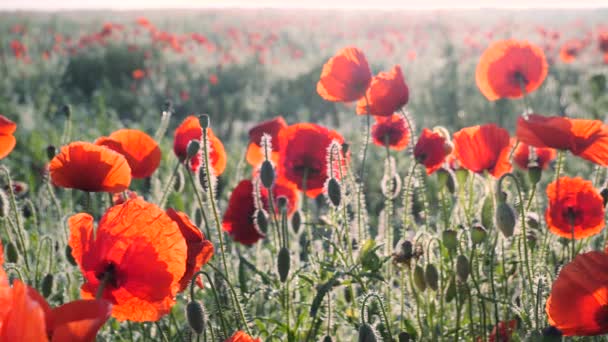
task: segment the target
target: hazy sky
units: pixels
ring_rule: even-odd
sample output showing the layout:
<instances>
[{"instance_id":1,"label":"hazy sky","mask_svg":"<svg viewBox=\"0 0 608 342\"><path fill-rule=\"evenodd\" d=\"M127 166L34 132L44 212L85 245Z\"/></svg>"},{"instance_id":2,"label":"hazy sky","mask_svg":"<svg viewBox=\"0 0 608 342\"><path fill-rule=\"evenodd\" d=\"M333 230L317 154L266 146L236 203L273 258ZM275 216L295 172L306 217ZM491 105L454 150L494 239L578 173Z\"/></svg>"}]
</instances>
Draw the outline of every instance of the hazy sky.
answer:
<instances>
[{"instance_id":1,"label":"hazy sky","mask_svg":"<svg viewBox=\"0 0 608 342\"><path fill-rule=\"evenodd\" d=\"M490 8L587 8L608 7L608 0L556 0L552 1L542 0L406 0L0 0L0 9L9 10L19 9L34 10L83 9L141 9L178 8L211 8L234 7L257 8L261 7L288 8L371 8L389 9L394 8L419 9L452 8L477 8L481 7Z\"/></svg>"}]
</instances>

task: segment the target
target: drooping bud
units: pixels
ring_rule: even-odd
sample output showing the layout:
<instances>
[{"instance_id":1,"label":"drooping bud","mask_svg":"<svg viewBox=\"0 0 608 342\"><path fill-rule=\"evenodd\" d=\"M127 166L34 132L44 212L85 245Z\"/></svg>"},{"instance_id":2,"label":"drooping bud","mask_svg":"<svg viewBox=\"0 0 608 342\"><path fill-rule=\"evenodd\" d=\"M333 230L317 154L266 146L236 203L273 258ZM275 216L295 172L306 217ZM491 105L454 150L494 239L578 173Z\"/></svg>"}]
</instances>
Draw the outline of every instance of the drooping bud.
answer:
<instances>
[{"instance_id":1,"label":"drooping bud","mask_svg":"<svg viewBox=\"0 0 608 342\"><path fill-rule=\"evenodd\" d=\"M68 244L65 249L65 255L66 259L72 266L76 266L77 264L72 254L72 249Z\"/></svg>"},{"instance_id":2,"label":"drooping bud","mask_svg":"<svg viewBox=\"0 0 608 342\"><path fill-rule=\"evenodd\" d=\"M191 159L192 158L198 154L200 150L200 145L201 147L200 141L193 139L194 140L190 140L187 146L187 157L186 155L187 160Z\"/></svg>"},{"instance_id":3,"label":"drooping bud","mask_svg":"<svg viewBox=\"0 0 608 342\"><path fill-rule=\"evenodd\" d=\"M507 239L513 235L516 222L516 215L515 211L507 202L503 201L499 201L496 209L495 216L495 223L497 227L504 235Z\"/></svg>"},{"instance_id":4,"label":"drooping bud","mask_svg":"<svg viewBox=\"0 0 608 342\"><path fill-rule=\"evenodd\" d=\"M269 160L264 160L262 163L260 170L260 179L262 183L262 184L265 188L270 189L272 186L274 182L275 176L274 168L272 164Z\"/></svg>"},{"instance_id":5,"label":"drooping bud","mask_svg":"<svg viewBox=\"0 0 608 342\"><path fill-rule=\"evenodd\" d=\"M456 263L456 273L460 281L464 283L467 279L470 273L469 261L468 261L467 257L463 255L459 255L457 258Z\"/></svg>"},{"instance_id":6,"label":"drooping bud","mask_svg":"<svg viewBox=\"0 0 608 342\"><path fill-rule=\"evenodd\" d=\"M374 342L378 341L376 334L372 326L367 323L364 323L360 325L359 330L358 341L361 342Z\"/></svg>"},{"instance_id":7,"label":"drooping bud","mask_svg":"<svg viewBox=\"0 0 608 342\"><path fill-rule=\"evenodd\" d=\"M6 246L6 251L7 261L10 263L17 263L19 256L18 252L15 245L12 241L9 241L7 245Z\"/></svg>"},{"instance_id":8,"label":"drooping bud","mask_svg":"<svg viewBox=\"0 0 608 342\"><path fill-rule=\"evenodd\" d=\"M279 252L278 255L277 265L279 277L281 282L284 283L287 279L289 273L290 267L290 255L289 251L286 247L282 247Z\"/></svg>"},{"instance_id":9,"label":"drooping bud","mask_svg":"<svg viewBox=\"0 0 608 342\"><path fill-rule=\"evenodd\" d=\"M425 281L428 286L433 290L436 291L438 288L438 283L439 275L437 269L434 265L429 263L426 267L424 275Z\"/></svg>"},{"instance_id":10,"label":"drooping bud","mask_svg":"<svg viewBox=\"0 0 608 342\"><path fill-rule=\"evenodd\" d=\"M302 221L301 215L299 210L297 211L295 211L292 216L291 221L292 230L297 234L299 231Z\"/></svg>"},{"instance_id":11,"label":"drooping bud","mask_svg":"<svg viewBox=\"0 0 608 342\"><path fill-rule=\"evenodd\" d=\"M48 273L50 274L46 274L42 281L41 287L42 291L42 295L46 298L48 298L52 293L53 288L54 278L53 274Z\"/></svg>"},{"instance_id":12,"label":"drooping bud","mask_svg":"<svg viewBox=\"0 0 608 342\"><path fill-rule=\"evenodd\" d=\"M188 302L187 306L186 311L188 323L192 330L198 335L202 334L205 326L206 320L206 316L204 308L198 301L192 301Z\"/></svg>"},{"instance_id":13,"label":"drooping bud","mask_svg":"<svg viewBox=\"0 0 608 342\"><path fill-rule=\"evenodd\" d=\"M456 191L455 176L453 172L449 170L444 168L441 168L436 171L438 183L439 188L441 189L445 187L448 191L451 195L452 194Z\"/></svg>"},{"instance_id":14,"label":"drooping bud","mask_svg":"<svg viewBox=\"0 0 608 342\"><path fill-rule=\"evenodd\" d=\"M456 287L456 283L454 277L451 277L448 283L448 285L445 292L445 299L448 303L452 301L456 296L457 292Z\"/></svg>"},{"instance_id":15,"label":"drooping bud","mask_svg":"<svg viewBox=\"0 0 608 342\"><path fill-rule=\"evenodd\" d=\"M474 225L470 230L471 237L471 241L475 244L480 244L484 242L487 237L487 231L483 226L479 225Z\"/></svg>"},{"instance_id":16,"label":"drooping bud","mask_svg":"<svg viewBox=\"0 0 608 342\"><path fill-rule=\"evenodd\" d=\"M426 289L426 285L424 271L421 266L417 265L414 270L413 279L414 279L414 283L418 289L418 290L422 292Z\"/></svg>"},{"instance_id":17,"label":"drooping bud","mask_svg":"<svg viewBox=\"0 0 608 342\"><path fill-rule=\"evenodd\" d=\"M494 214L495 216L494 200L493 196L489 195L485 197L482 205L481 214L481 223L484 227L488 229L492 229L494 225Z\"/></svg>"},{"instance_id":18,"label":"drooping bud","mask_svg":"<svg viewBox=\"0 0 608 342\"><path fill-rule=\"evenodd\" d=\"M55 146L53 145L48 145L46 149L46 154L49 161L53 159L57 153L57 150Z\"/></svg>"},{"instance_id":19,"label":"drooping bud","mask_svg":"<svg viewBox=\"0 0 608 342\"><path fill-rule=\"evenodd\" d=\"M330 204L335 208L339 207L341 202L341 187L339 183L335 178L332 177L328 179L326 188Z\"/></svg>"},{"instance_id":20,"label":"drooping bud","mask_svg":"<svg viewBox=\"0 0 608 342\"><path fill-rule=\"evenodd\" d=\"M444 245L447 249L451 251L455 251L457 249L458 245L458 239L457 232L453 230L449 229L442 232L442 241Z\"/></svg>"},{"instance_id":21,"label":"drooping bud","mask_svg":"<svg viewBox=\"0 0 608 342\"><path fill-rule=\"evenodd\" d=\"M182 170L178 168L176 173L175 180L173 186L173 188L175 192L180 193L183 191L185 184L185 180L184 175Z\"/></svg>"},{"instance_id":22,"label":"drooping bud","mask_svg":"<svg viewBox=\"0 0 608 342\"><path fill-rule=\"evenodd\" d=\"M240 259L238 270L238 277L239 283L241 290L244 294L248 292L248 277L247 275L245 263L244 264L243 259Z\"/></svg>"},{"instance_id":23,"label":"drooping bud","mask_svg":"<svg viewBox=\"0 0 608 342\"><path fill-rule=\"evenodd\" d=\"M255 215L255 223L259 231L263 233L264 234L266 234L268 230L268 218L264 209L257 209Z\"/></svg>"},{"instance_id":24,"label":"drooping bud","mask_svg":"<svg viewBox=\"0 0 608 342\"><path fill-rule=\"evenodd\" d=\"M538 166L528 167L528 177L530 182L533 186L537 184L540 180L542 175L542 169Z\"/></svg>"},{"instance_id":25,"label":"drooping bud","mask_svg":"<svg viewBox=\"0 0 608 342\"><path fill-rule=\"evenodd\" d=\"M207 129L210 125L210 117L206 114L201 114L199 117L199 119L202 129Z\"/></svg>"}]
</instances>

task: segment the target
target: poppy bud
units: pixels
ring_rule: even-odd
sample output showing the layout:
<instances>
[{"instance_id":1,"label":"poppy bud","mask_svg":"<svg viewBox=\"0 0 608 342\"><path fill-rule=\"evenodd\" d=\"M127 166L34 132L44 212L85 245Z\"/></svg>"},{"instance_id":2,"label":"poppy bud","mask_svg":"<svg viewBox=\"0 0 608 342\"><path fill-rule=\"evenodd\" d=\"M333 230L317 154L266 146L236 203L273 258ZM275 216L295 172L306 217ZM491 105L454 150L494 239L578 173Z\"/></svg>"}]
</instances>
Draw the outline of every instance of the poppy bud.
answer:
<instances>
[{"instance_id":1,"label":"poppy bud","mask_svg":"<svg viewBox=\"0 0 608 342\"><path fill-rule=\"evenodd\" d=\"M198 170L198 177L199 183L204 191L206 192L208 189L207 176L206 171L204 167L200 167Z\"/></svg>"},{"instance_id":2,"label":"poppy bud","mask_svg":"<svg viewBox=\"0 0 608 342\"><path fill-rule=\"evenodd\" d=\"M247 287L248 289L248 279L245 265L241 258L241 261L239 262L238 273L238 278L241 290L244 294L248 292Z\"/></svg>"},{"instance_id":3,"label":"poppy bud","mask_svg":"<svg viewBox=\"0 0 608 342\"><path fill-rule=\"evenodd\" d=\"M603 188L600 193L603 199L603 203L605 207L608 202L608 188Z\"/></svg>"},{"instance_id":4,"label":"poppy bud","mask_svg":"<svg viewBox=\"0 0 608 342\"><path fill-rule=\"evenodd\" d=\"M68 244L65 249L65 255L66 259L72 266L76 266L77 264L72 254L72 249Z\"/></svg>"},{"instance_id":5,"label":"poppy bud","mask_svg":"<svg viewBox=\"0 0 608 342\"><path fill-rule=\"evenodd\" d=\"M455 192L455 180L453 172L450 171L444 168L439 168L436 172L438 179L438 184L440 189L444 187L445 187L451 195Z\"/></svg>"},{"instance_id":6,"label":"poppy bud","mask_svg":"<svg viewBox=\"0 0 608 342\"><path fill-rule=\"evenodd\" d=\"M279 252L278 255L278 261L277 263L280 280L283 284L285 282L289 273L290 267L290 256L289 251L286 247L282 247Z\"/></svg>"},{"instance_id":7,"label":"poppy bud","mask_svg":"<svg viewBox=\"0 0 608 342\"><path fill-rule=\"evenodd\" d=\"M270 189L272 186L274 181L275 175L274 169L271 162L268 160L264 160L262 163L260 171L260 177L262 184L265 188Z\"/></svg>"},{"instance_id":8,"label":"poppy bud","mask_svg":"<svg viewBox=\"0 0 608 342\"><path fill-rule=\"evenodd\" d=\"M401 253L405 256L409 258L411 258L413 254L413 247L412 243L408 240L404 240L400 245L401 249Z\"/></svg>"},{"instance_id":9,"label":"poppy bud","mask_svg":"<svg viewBox=\"0 0 608 342\"><path fill-rule=\"evenodd\" d=\"M6 251L7 261L10 263L17 263L19 255L15 245L12 241L8 241L10 242L6 245Z\"/></svg>"},{"instance_id":10,"label":"poppy bud","mask_svg":"<svg viewBox=\"0 0 608 342\"><path fill-rule=\"evenodd\" d=\"M458 241L457 232L449 229L442 232L442 241L444 245L447 249L451 251L455 251L457 249L458 245Z\"/></svg>"},{"instance_id":11,"label":"poppy bud","mask_svg":"<svg viewBox=\"0 0 608 342\"><path fill-rule=\"evenodd\" d=\"M398 342L409 342L411 339L410 335L406 332L400 332L398 335Z\"/></svg>"},{"instance_id":12,"label":"poppy bud","mask_svg":"<svg viewBox=\"0 0 608 342\"><path fill-rule=\"evenodd\" d=\"M528 226L529 227L533 229L538 229L540 226L540 220L538 214L534 212L528 212L526 215L526 223Z\"/></svg>"},{"instance_id":13,"label":"poppy bud","mask_svg":"<svg viewBox=\"0 0 608 342\"><path fill-rule=\"evenodd\" d=\"M280 212L285 211L287 210L288 200L285 196L279 196L277 199L277 206Z\"/></svg>"},{"instance_id":14,"label":"poppy bud","mask_svg":"<svg viewBox=\"0 0 608 342\"><path fill-rule=\"evenodd\" d=\"M72 112L71 107L69 104L66 104L62 106L61 110L66 117L68 119L72 118L71 117Z\"/></svg>"},{"instance_id":15,"label":"poppy bud","mask_svg":"<svg viewBox=\"0 0 608 342\"><path fill-rule=\"evenodd\" d=\"M54 279L53 274L46 274L42 281L41 290L42 288L42 295L46 298L47 298L51 295L53 287L53 283Z\"/></svg>"},{"instance_id":16,"label":"poppy bud","mask_svg":"<svg viewBox=\"0 0 608 342\"><path fill-rule=\"evenodd\" d=\"M340 206L341 200L341 189L340 185L336 179L332 177L328 179L327 186L327 194L329 199L332 206L336 208Z\"/></svg>"},{"instance_id":17,"label":"poppy bud","mask_svg":"<svg viewBox=\"0 0 608 342\"><path fill-rule=\"evenodd\" d=\"M528 177L531 184L536 185L540 180L542 175L542 171L541 167L538 166L528 167Z\"/></svg>"},{"instance_id":18,"label":"poppy bud","mask_svg":"<svg viewBox=\"0 0 608 342\"><path fill-rule=\"evenodd\" d=\"M424 271L421 266L417 265L414 270L414 274L413 276L414 280L414 284L415 284L419 291L424 291L426 288L426 284L425 280Z\"/></svg>"},{"instance_id":19,"label":"poppy bud","mask_svg":"<svg viewBox=\"0 0 608 342\"><path fill-rule=\"evenodd\" d=\"M164 101L163 108L163 112L173 112L173 105L171 100L168 99Z\"/></svg>"},{"instance_id":20,"label":"poppy bud","mask_svg":"<svg viewBox=\"0 0 608 342\"><path fill-rule=\"evenodd\" d=\"M181 169L177 169L179 170L176 172L175 182L174 180L173 188L175 192L179 193L183 191L185 183L185 180L184 175Z\"/></svg>"},{"instance_id":21,"label":"poppy bud","mask_svg":"<svg viewBox=\"0 0 608 342\"><path fill-rule=\"evenodd\" d=\"M301 224L302 220L301 215L299 211L295 211L292 216L291 221L292 230L297 234L299 231Z\"/></svg>"},{"instance_id":22,"label":"poppy bud","mask_svg":"<svg viewBox=\"0 0 608 342\"><path fill-rule=\"evenodd\" d=\"M382 265L382 261L375 251L377 251L376 244L374 240L367 240L362 246L359 255L359 260L364 270L375 271L379 270Z\"/></svg>"},{"instance_id":23,"label":"poppy bud","mask_svg":"<svg viewBox=\"0 0 608 342\"><path fill-rule=\"evenodd\" d=\"M200 149L200 142L197 140L193 140L190 140L187 146L187 157L186 157L188 160L192 158L198 154Z\"/></svg>"},{"instance_id":24,"label":"poppy bud","mask_svg":"<svg viewBox=\"0 0 608 342\"><path fill-rule=\"evenodd\" d=\"M323 342L333 342L333 340L331 336L327 335L323 338Z\"/></svg>"},{"instance_id":25,"label":"poppy bud","mask_svg":"<svg viewBox=\"0 0 608 342\"><path fill-rule=\"evenodd\" d=\"M349 303L351 302L353 297L352 288L350 287L345 287L344 290L344 298L347 303Z\"/></svg>"},{"instance_id":26,"label":"poppy bud","mask_svg":"<svg viewBox=\"0 0 608 342\"><path fill-rule=\"evenodd\" d=\"M362 323L359 328L359 332L358 341L361 342L375 342L378 340L372 326L367 323Z\"/></svg>"},{"instance_id":27,"label":"poppy bud","mask_svg":"<svg viewBox=\"0 0 608 342\"><path fill-rule=\"evenodd\" d=\"M465 283L470 273L469 262L466 256L462 255L457 256L456 269L456 273L458 276L460 281Z\"/></svg>"},{"instance_id":28,"label":"poppy bud","mask_svg":"<svg viewBox=\"0 0 608 342\"><path fill-rule=\"evenodd\" d=\"M516 222L516 215L514 209L507 203L503 201L500 201L497 206L495 214L495 223L498 229L503 233L505 237L509 238L513 235Z\"/></svg>"},{"instance_id":29,"label":"poppy bud","mask_svg":"<svg viewBox=\"0 0 608 342\"><path fill-rule=\"evenodd\" d=\"M256 209L255 219L255 223L257 226L258 230L264 234L266 234L268 229L268 219L266 214L264 210L262 209L258 209L257 211Z\"/></svg>"},{"instance_id":30,"label":"poppy bud","mask_svg":"<svg viewBox=\"0 0 608 342\"><path fill-rule=\"evenodd\" d=\"M199 119L202 129L207 129L210 125L210 118L207 114L203 114L199 116Z\"/></svg>"},{"instance_id":31,"label":"poppy bud","mask_svg":"<svg viewBox=\"0 0 608 342\"><path fill-rule=\"evenodd\" d=\"M199 335L203 332L206 321L206 317L205 311L203 307L198 301L192 301L187 304L186 310L188 323L192 330Z\"/></svg>"},{"instance_id":32,"label":"poppy bud","mask_svg":"<svg viewBox=\"0 0 608 342\"><path fill-rule=\"evenodd\" d=\"M486 229L482 226L481 225L477 225L472 227L470 231L471 237L471 241L475 244L479 244L485 241L486 237L487 237L487 233Z\"/></svg>"},{"instance_id":33,"label":"poppy bud","mask_svg":"<svg viewBox=\"0 0 608 342\"><path fill-rule=\"evenodd\" d=\"M425 281L426 283L431 289L436 291L438 288L438 282L439 276L438 272L436 268L433 264L427 264L424 275Z\"/></svg>"},{"instance_id":34,"label":"poppy bud","mask_svg":"<svg viewBox=\"0 0 608 342\"><path fill-rule=\"evenodd\" d=\"M46 154L49 161L53 159L57 153L57 150L55 146L53 145L48 145L46 149Z\"/></svg>"},{"instance_id":35,"label":"poppy bud","mask_svg":"<svg viewBox=\"0 0 608 342\"><path fill-rule=\"evenodd\" d=\"M445 294L445 299L448 303L452 301L456 296L457 293L456 286L455 278L451 277L448 283Z\"/></svg>"},{"instance_id":36,"label":"poppy bud","mask_svg":"<svg viewBox=\"0 0 608 342\"><path fill-rule=\"evenodd\" d=\"M349 144L347 143L342 143L341 148L342 146L342 155L345 156L346 156L350 148Z\"/></svg>"}]
</instances>

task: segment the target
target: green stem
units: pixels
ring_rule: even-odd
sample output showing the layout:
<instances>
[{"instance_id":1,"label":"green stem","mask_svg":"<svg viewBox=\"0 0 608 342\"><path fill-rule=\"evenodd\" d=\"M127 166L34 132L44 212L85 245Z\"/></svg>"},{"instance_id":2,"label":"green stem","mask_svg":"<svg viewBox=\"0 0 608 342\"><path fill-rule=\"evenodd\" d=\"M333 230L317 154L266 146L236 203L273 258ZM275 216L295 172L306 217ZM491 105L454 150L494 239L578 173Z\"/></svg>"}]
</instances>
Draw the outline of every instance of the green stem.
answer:
<instances>
[{"instance_id":1,"label":"green stem","mask_svg":"<svg viewBox=\"0 0 608 342\"><path fill-rule=\"evenodd\" d=\"M208 238L212 237L211 236L207 217L203 201L202 196L199 192L198 188L196 184L191 170L187 167L186 166L188 177L196 197L201 214L203 218L205 229L205 233Z\"/></svg>"}]
</instances>

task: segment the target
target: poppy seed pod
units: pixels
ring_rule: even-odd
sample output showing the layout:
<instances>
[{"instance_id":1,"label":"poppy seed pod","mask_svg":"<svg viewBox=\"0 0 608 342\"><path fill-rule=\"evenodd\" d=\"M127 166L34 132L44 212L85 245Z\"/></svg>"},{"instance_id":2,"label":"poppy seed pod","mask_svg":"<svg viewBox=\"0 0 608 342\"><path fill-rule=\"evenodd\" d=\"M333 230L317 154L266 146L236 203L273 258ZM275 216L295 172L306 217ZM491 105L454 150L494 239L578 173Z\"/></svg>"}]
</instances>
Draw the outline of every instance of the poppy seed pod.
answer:
<instances>
[{"instance_id":1,"label":"poppy seed pod","mask_svg":"<svg viewBox=\"0 0 608 342\"><path fill-rule=\"evenodd\" d=\"M255 222L259 231L260 231L264 234L266 234L268 230L268 219L266 214L264 210L260 209L259 209L257 210L256 211L255 218Z\"/></svg>"},{"instance_id":2,"label":"poppy seed pod","mask_svg":"<svg viewBox=\"0 0 608 342\"><path fill-rule=\"evenodd\" d=\"M274 169L271 162L268 160L264 160L262 163L260 170L260 179L262 183L262 184L265 188L270 189L274 183L275 175Z\"/></svg>"},{"instance_id":3,"label":"poppy seed pod","mask_svg":"<svg viewBox=\"0 0 608 342\"><path fill-rule=\"evenodd\" d=\"M414 270L413 279L414 277L414 284L415 284L419 291L423 291L426 289L426 285L424 271L421 266L417 265Z\"/></svg>"},{"instance_id":4,"label":"poppy seed pod","mask_svg":"<svg viewBox=\"0 0 608 342\"><path fill-rule=\"evenodd\" d=\"M292 214L291 223L292 229L296 234L298 233L302 222L302 218L300 213L299 211L295 211L293 215Z\"/></svg>"},{"instance_id":5,"label":"poppy seed pod","mask_svg":"<svg viewBox=\"0 0 608 342\"><path fill-rule=\"evenodd\" d=\"M277 266L280 280L283 284L285 282L288 276L290 268L290 256L289 249L285 247L282 247L279 252L278 255Z\"/></svg>"},{"instance_id":6,"label":"poppy seed pod","mask_svg":"<svg viewBox=\"0 0 608 342\"><path fill-rule=\"evenodd\" d=\"M360 325L359 330L358 341L361 342L374 342L378 341L376 334L372 326L367 323L364 323Z\"/></svg>"},{"instance_id":7,"label":"poppy seed pod","mask_svg":"<svg viewBox=\"0 0 608 342\"><path fill-rule=\"evenodd\" d=\"M435 290L435 292L438 288L438 285L439 275L436 267L432 264L427 264L424 275L425 281L431 289Z\"/></svg>"},{"instance_id":8,"label":"poppy seed pod","mask_svg":"<svg viewBox=\"0 0 608 342\"><path fill-rule=\"evenodd\" d=\"M460 282L466 282L467 279L470 273L469 261L468 261L467 257L463 255L459 255L457 258L456 267L456 273L459 278Z\"/></svg>"},{"instance_id":9,"label":"poppy seed pod","mask_svg":"<svg viewBox=\"0 0 608 342\"><path fill-rule=\"evenodd\" d=\"M516 214L514 209L507 203L503 201L500 201L497 206L495 214L495 223L497 227L504 235L507 239L513 235L516 222Z\"/></svg>"},{"instance_id":10,"label":"poppy seed pod","mask_svg":"<svg viewBox=\"0 0 608 342\"><path fill-rule=\"evenodd\" d=\"M210 118L207 114L203 114L199 116L199 120L200 124L203 129L207 129L210 125Z\"/></svg>"},{"instance_id":11,"label":"poppy seed pod","mask_svg":"<svg viewBox=\"0 0 608 342\"><path fill-rule=\"evenodd\" d=\"M192 139L194 140L190 140L187 146L187 152L186 159L188 159L188 160L192 158L198 154L200 149L200 142L197 140Z\"/></svg>"},{"instance_id":12,"label":"poppy seed pod","mask_svg":"<svg viewBox=\"0 0 608 342\"><path fill-rule=\"evenodd\" d=\"M203 332L206 322L206 316L204 308L199 302L195 301L190 301L187 305L186 311L188 323L191 328L195 333L199 335Z\"/></svg>"},{"instance_id":13,"label":"poppy seed pod","mask_svg":"<svg viewBox=\"0 0 608 342\"><path fill-rule=\"evenodd\" d=\"M42 281L41 288L42 291L42 295L46 298L48 298L52 293L53 288L54 278L53 274L48 273L50 274L46 274Z\"/></svg>"},{"instance_id":14,"label":"poppy seed pod","mask_svg":"<svg viewBox=\"0 0 608 342\"><path fill-rule=\"evenodd\" d=\"M328 180L327 187L327 192L329 200L333 207L339 207L341 202L341 187L337 180L333 177Z\"/></svg>"},{"instance_id":15,"label":"poppy seed pod","mask_svg":"<svg viewBox=\"0 0 608 342\"><path fill-rule=\"evenodd\" d=\"M479 244L483 242L484 242L487 237L487 231L484 227L480 225L477 225L472 227L470 231L471 237L471 241L475 244Z\"/></svg>"},{"instance_id":16,"label":"poppy seed pod","mask_svg":"<svg viewBox=\"0 0 608 342\"><path fill-rule=\"evenodd\" d=\"M447 249L451 251L455 251L457 249L458 245L458 239L457 232L449 229L442 232L442 241L444 245Z\"/></svg>"}]
</instances>

